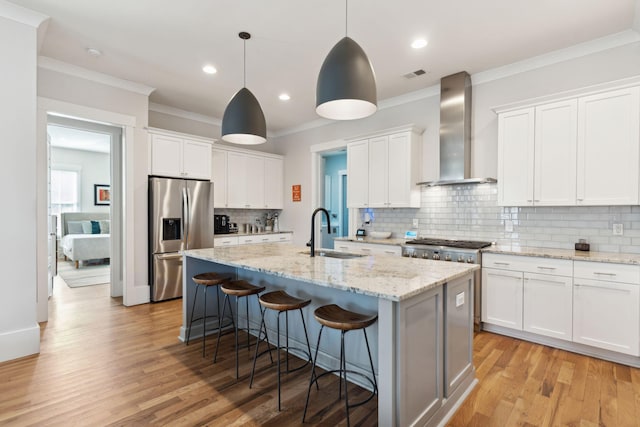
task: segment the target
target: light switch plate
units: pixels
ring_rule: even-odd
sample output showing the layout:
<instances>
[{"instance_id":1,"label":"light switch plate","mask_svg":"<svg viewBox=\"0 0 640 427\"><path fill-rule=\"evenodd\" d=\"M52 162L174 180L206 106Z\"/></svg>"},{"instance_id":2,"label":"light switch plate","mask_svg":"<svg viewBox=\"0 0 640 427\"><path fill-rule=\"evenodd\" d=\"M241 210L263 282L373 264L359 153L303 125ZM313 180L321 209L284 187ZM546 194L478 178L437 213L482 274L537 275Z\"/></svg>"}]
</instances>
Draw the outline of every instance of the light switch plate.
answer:
<instances>
[{"instance_id":1,"label":"light switch plate","mask_svg":"<svg viewBox=\"0 0 640 427\"><path fill-rule=\"evenodd\" d=\"M462 292L456 295L456 307L459 307L463 305L464 303L465 298L464 296L464 292Z\"/></svg>"},{"instance_id":2,"label":"light switch plate","mask_svg":"<svg viewBox=\"0 0 640 427\"><path fill-rule=\"evenodd\" d=\"M623 234L623 224L613 224L613 235L622 236Z\"/></svg>"}]
</instances>

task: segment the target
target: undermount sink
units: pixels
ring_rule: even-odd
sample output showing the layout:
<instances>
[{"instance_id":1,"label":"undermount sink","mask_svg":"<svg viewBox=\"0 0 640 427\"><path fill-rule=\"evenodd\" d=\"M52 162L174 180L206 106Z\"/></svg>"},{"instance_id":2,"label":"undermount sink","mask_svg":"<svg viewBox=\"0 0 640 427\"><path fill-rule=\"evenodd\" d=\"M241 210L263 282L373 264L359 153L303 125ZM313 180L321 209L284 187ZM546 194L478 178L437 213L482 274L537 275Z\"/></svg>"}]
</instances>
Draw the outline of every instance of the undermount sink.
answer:
<instances>
[{"instance_id":1,"label":"undermount sink","mask_svg":"<svg viewBox=\"0 0 640 427\"><path fill-rule=\"evenodd\" d=\"M357 258L365 256L364 254L358 254L325 250L319 249L315 251L315 256L322 257L326 257L342 259L348 259ZM310 251L302 251L301 254L308 256L310 255Z\"/></svg>"}]
</instances>

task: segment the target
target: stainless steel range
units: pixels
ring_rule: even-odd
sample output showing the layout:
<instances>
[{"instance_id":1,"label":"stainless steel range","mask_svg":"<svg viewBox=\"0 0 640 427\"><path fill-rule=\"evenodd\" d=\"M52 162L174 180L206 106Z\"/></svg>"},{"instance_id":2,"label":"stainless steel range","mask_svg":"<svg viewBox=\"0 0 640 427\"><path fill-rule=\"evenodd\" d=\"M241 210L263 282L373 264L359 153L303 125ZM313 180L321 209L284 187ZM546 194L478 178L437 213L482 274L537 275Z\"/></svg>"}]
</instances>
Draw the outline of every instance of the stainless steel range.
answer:
<instances>
[{"instance_id":1,"label":"stainless steel range","mask_svg":"<svg viewBox=\"0 0 640 427\"><path fill-rule=\"evenodd\" d=\"M491 246L492 242L439 239L426 238L407 241L402 247L402 256L407 257L435 260L453 262L461 262L475 264L481 264L481 254L480 249ZM480 330L481 324L481 274L479 269L474 275L474 322L476 330Z\"/></svg>"}]
</instances>

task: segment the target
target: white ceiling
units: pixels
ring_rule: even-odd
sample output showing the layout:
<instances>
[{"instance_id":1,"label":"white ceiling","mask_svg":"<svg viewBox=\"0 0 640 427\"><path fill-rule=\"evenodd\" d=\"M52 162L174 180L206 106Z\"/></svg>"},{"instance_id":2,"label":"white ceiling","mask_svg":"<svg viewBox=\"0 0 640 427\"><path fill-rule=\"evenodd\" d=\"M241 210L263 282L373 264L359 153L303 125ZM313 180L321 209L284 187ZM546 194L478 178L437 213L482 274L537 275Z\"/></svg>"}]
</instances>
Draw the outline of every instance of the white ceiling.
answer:
<instances>
[{"instance_id":1,"label":"white ceiling","mask_svg":"<svg viewBox=\"0 0 640 427\"><path fill-rule=\"evenodd\" d=\"M152 102L220 119L227 102L242 85L242 42L237 35L239 31L249 31L253 38L247 42L247 85L262 105L270 132L279 132L315 120L315 89L317 74L326 55L335 43L345 35L345 0L308 1L287 0L10 0L51 17L40 54L82 67L157 88L149 97ZM436 85L441 77L463 70L473 74L630 29L634 24L635 0L350 0L348 7L348 35L358 42L367 53L376 73L379 101ZM411 49L410 44L415 37L428 38L428 46L420 50ZM206 75L200 70L205 63L212 63L219 71L214 75ZM408 80L401 76L421 68L427 71L425 75ZM96 58L85 53L89 46L101 50L103 55ZM281 92L290 93L291 100L284 102L277 99Z\"/></svg>"},{"instance_id":2,"label":"white ceiling","mask_svg":"<svg viewBox=\"0 0 640 427\"><path fill-rule=\"evenodd\" d=\"M50 146L55 147L64 148L105 153L109 153L111 139L110 135L62 126L54 125L47 125L47 133L50 138Z\"/></svg>"}]
</instances>

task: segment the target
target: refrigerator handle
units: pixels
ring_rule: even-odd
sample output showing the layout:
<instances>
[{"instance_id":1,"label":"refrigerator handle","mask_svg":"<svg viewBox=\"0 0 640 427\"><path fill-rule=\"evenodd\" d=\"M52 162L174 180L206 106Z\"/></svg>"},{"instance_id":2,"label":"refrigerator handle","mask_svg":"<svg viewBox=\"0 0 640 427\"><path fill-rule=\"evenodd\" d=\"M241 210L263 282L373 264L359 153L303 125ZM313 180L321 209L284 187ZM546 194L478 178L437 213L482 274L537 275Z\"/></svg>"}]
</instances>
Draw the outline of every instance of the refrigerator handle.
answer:
<instances>
[{"instance_id":1,"label":"refrigerator handle","mask_svg":"<svg viewBox=\"0 0 640 427\"><path fill-rule=\"evenodd\" d=\"M182 201L182 213L183 219L182 223L183 228L182 233L183 231L183 241L186 249L189 249L187 244L188 240L189 226L189 210L187 190L186 188L183 188L182 193L183 200Z\"/></svg>"}]
</instances>

